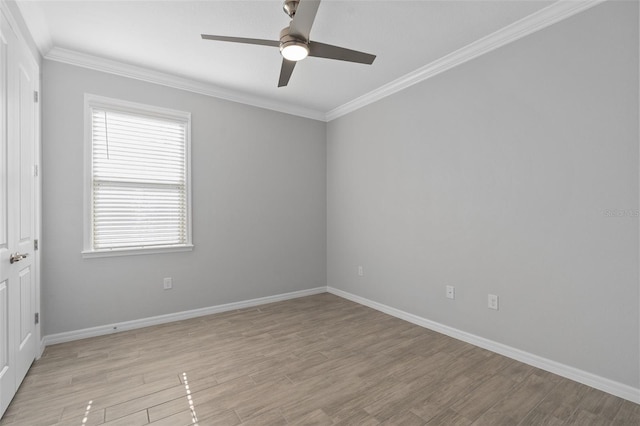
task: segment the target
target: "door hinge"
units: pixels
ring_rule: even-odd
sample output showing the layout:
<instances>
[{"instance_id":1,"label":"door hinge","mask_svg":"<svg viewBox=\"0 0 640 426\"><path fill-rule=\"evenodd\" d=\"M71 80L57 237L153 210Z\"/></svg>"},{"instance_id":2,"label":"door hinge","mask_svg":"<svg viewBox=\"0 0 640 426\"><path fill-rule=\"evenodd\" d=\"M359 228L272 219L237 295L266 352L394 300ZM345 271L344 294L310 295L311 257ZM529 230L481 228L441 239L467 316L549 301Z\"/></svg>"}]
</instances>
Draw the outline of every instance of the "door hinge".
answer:
<instances>
[{"instance_id":1,"label":"door hinge","mask_svg":"<svg viewBox=\"0 0 640 426\"><path fill-rule=\"evenodd\" d=\"M39 324L39 313L35 313L35 324Z\"/></svg>"},{"instance_id":2,"label":"door hinge","mask_svg":"<svg viewBox=\"0 0 640 426\"><path fill-rule=\"evenodd\" d=\"M39 171L38 165L36 163L33 167L34 173L34 177L38 177Z\"/></svg>"},{"instance_id":3,"label":"door hinge","mask_svg":"<svg viewBox=\"0 0 640 426\"><path fill-rule=\"evenodd\" d=\"M39 95L38 91L34 91L34 101L36 104L39 100Z\"/></svg>"},{"instance_id":4,"label":"door hinge","mask_svg":"<svg viewBox=\"0 0 640 426\"><path fill-rule=\"evenodd\" d=\"M34 250L36 250L36 252L39 248L39 241L38 239L34 239Z\"/></svg>"}]
</instances>

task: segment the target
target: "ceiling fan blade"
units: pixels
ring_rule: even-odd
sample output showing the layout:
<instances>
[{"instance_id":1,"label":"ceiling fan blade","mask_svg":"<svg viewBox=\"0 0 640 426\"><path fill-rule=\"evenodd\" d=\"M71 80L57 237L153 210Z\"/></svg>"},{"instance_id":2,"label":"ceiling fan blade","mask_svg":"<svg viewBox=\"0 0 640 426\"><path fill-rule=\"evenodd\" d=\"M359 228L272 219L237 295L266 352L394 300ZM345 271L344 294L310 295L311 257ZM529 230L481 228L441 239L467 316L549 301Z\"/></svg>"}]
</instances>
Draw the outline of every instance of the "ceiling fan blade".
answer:
<instances>
[{"instance_id":1,"label":"ceiling fan blade","mask_svg":"<svg viewBox=\"0 0 640 426\"><path fill-rule=\"evenodd\" d=\"M271 46L275 47L279 47L280 43L279 41L266 40L262 39L244 38L237 37L219 36L213 35L201 34L202 39L218 41L241 43L257 45Z\"/></svg>"},{"instance_id":2,"label":"ceiling fan blade","mask_svg":"<svg viewBox=\"0 0 640 426\"><path fill-rule=\"evenodd\" d=\"M376 57L376 55L366 53L327 44L315 42L308 42L309 52L309 56L359 63L366 64L372 64Z\"/></svg>"},{"instance_id":3,"label":"ceiling fan blade","mask_svg":"<svg viewBox=\"0 0 640 426\"><path fill-rule=\"evenodd\" d=\"M302 38L306 41L308 41L311 28L313 23L319 6L320 0L300 0L295 14L290 25L289 34L296 37Z\"/></svg>"},{"instance_id":4,"label":"ceiling fan blade","mask_svg":"<svg viewBox=\"0 0 640 426\"><path fill-rule=\"evenodd\" d=\"M280 76L279 78L278 87L287 86L292 73L297 62L283 59Z\"/></svg>"}]
</instances>

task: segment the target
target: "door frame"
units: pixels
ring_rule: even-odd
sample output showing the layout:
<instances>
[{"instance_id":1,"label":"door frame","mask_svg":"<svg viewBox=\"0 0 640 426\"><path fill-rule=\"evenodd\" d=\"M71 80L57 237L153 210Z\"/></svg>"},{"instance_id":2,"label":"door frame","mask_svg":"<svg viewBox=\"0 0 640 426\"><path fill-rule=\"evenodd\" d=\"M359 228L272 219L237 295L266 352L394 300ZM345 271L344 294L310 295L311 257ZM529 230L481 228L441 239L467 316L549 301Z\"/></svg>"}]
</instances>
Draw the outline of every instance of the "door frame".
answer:
<instances>
[{"instance_id":1,"label":"door frame","mask_svg":"<svg viewBox=\"0 0 640 426\"><path fill-rule=\"evenodd\" d=\"M34 239L38 240L39 249L34 251L33 270L35 282L35 310L40 316L40 320L35 328L36 346L36 359L40 358L45 348L42 332L41 287L41 259L42 243L41 239L42 219L42 178L41 161L42 157L41 140L41 112L42 108L41 83L41 57L21 16L19 14L20 24L15 15L20 13L17 4L10 5L4 0L0 0L0 12L6 19L16 36L19 48L28 52L28 57L36 71L36 77L34 83L34 89L38 94L38 100L34 105L34 145L33 149L35 173L37 170L37 176L35 176L33 202L34 216Z\"/></svg>"}]
</instances>

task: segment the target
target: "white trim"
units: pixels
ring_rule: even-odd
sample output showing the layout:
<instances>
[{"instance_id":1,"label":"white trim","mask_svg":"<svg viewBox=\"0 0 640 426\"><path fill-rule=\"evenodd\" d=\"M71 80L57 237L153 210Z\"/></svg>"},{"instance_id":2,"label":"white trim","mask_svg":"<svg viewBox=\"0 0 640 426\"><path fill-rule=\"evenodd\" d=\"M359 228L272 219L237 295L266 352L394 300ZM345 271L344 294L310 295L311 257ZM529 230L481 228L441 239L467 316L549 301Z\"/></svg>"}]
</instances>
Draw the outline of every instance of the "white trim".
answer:
<instances>
[{"instance_id":1,"label":"white trim","mask_svg":"<svg viewBox=\"0 0 640 426\"><path fill-rule=\"evenodd\" d=\"M229 311L241 309L282 301L318 294L326 292L326 287L315 288L253 299L174 313L94 327L49 335L45 336L43 340L45 346L99 336L156 325Z\"/></svg>"},{"instance_id":2,"label":"white trim","mask_svg":"<svg viewBox=\"0 0 640 426\"><path fill-rule=\"evenodd\" d=\"M84 166L83 237L83 246L82 257L87 258L150 254L191 251L193 250L192 237L192 219L191 142L191 113L189 112L172 109L85 93L84 98ZM148 247L134 247L103 250L94 250L92 238L92 210L93 198L92 181L93 177L92 168L92 154L93 150L92 133L92 108L100 108L128 113L154 117L184 123L185 127L186 192L186 204L187 240L185 244Z\"/></svg>"},{"instance_id":3,"label":"white trim","mask_svg":"<svg viewBox=\"0 0 640 426\"><path fill-rule=\"evenodd\" d=\"M640 99L640 72L638 76L638 79L639 89L637 94ZM640 8L639 6L638 11L637 22L640 22ZM638 123L638 131L640 135L640 120ZM637 159L640 165L640 149L638 155L639 155ZM638 306L640 306L640 293L638 296ZM638 271L640 274L640 263L639 261L638 267ZM639 311L638 316L639 322L638 322L640 325L640 313ZM640 59L639 57L638 68L639 70L640 68ZM638 245L639 250L640 248L640 240L639 238ZM639 354L640 352L640 341L639 343ZM638 177L640 184L640 174ZM639 289L640 287L640 280L639 282ZM640 139L639 141L638 140L640 146ZM640 363L640 360L637 361Z\"/></svg>"},{"instance_id":4,"label":"white trim","mask_svg":"<svg viewBox=\"0 0 640 426\"><path fill-rule=\"evenodd\" d=\"M107 250L85 250L81 252L83 258L95 258L112 257L134 255L158 254L169 253L193 251L195 245L191 244L187 244L183 245L165 246L133 248L126 248ZM189 228L191 228L191 224L189 222Z\"/></svg>"},{"instance_id":5,"label":"white trim","mask_svg":"<svg viewBox=\"0 0 640 426\"><path fill-rule=\"evenodd\" d=\"M23 22L26 29L29 33L35 49L33 53L42 56L42 53L50 50L53 46L53 42L44 11L36 2L21 0L13 0L17 8L17 12L20 13Z\"/></svg>"},{"instance_id":6,"label":"white trim","mask_svg":"<svg viewBox=\"0 0 640 426\"><path fill-rule=\"evenodd\" d=\"M57 47L54 47L44 55L45 59L73 65L108 73L165 86L231 101L321 121L325 121L325 114L319 111L272 100L257 96L230 90L214 85L168 74L153 70L104 58Z\"/></svg>"},{"instance_id":7,"label":"white trim","mask_svg":"<svg viewBox=\"0 0 640 426\"><path fill-rule=\"evenodd\" d=\"M34 85L33 89L38 92L39 97L38 101L33 103L34 113L34 141L33 162L38 171L34 183L33 206L35 215L34 222L34 232L33 239L38 239L40 247L36 252L34 249L34 259L33 264L34 268L35 292L34 299L35 305L34 310L41 315L41 263L42 241L41 237L42 221L42 185L41 158L42 154L41 121L41 107L42 103L40 58L36 56L38 52L34 52L32 48L33 43L29 43L9 6L5 0L0 0L0 15L4 16L16 36L18 44L28 53L27 58L36 72L34 76ZM41 337L42 331L42 320L35 327L35 336L36 342L40 342L36 349L35 359L39 359L44 348Z\"/></svg>"},{"instance_id":8,"label":"white trim","mask_svg":"<svg viewBox=\"0 0 640 426\"><path fill-rule=\"evenodd\" d=\"M73 65L196 93L307 118L328 122L340 117L473 59L590 8L607 0L560 0L499 30L376 89L327 112L320 111L228 89L215 85L173 75L84 53L56 47L51 48L47 53L43 55L45 59Z\"/></svg>"},{"instance_id":9,"label":"white trim","mask_svg":"<svg viewBox=\"0 0 640 426\"><path fill-rule=\"evenodd\" d=\"M547 27L594 6L607 0L559 0L559 1L476 41L399 78L355 99L348 102L326 113L326 121L331 121L434 76L496 49Z\"/></svg>"},{"instance_id":10,"label":"white trim","mask_svg":"<svg viewBox=\"0 0 640 426\"><path fill-rule=\"evenodd\" d=\"M164 119L179 120L188 123L191 117L190 112L160 107L153 105L134 102L87 93L85 93L84 100L86 105L93 107L112 109L116 109L123 112L138 114Z\"/></svg>"},{"instance_id":11,"label":"white trim","mask_svg":"<svg viewBox=\"0 0 640 426\"><path fill-rule=\"evenodd\" d=\"M29 43L27 39L21 30L20 26L17 21L15 16L11 11L6 1L7 0L0 0L0 12L3 13L14 32L19 40L26 48L29 53L30 59L36 63L36 66L40 72L39 58L36 55L40 52L34 52L32 49L33 43ZM20 8L20 2L15 2L21 14L22 10ZM23 18L22 20L27 31L29 30ZM40 79L40 75L38 72L38 80Z\"/></svg>"},{"instance_id":12,"label":"white trim","mask_svg":"<svg viewBox=\"0 0 640 426\"><path fill-rule=\"evenodd\" d=\"M418 316L350 293L333 287L327 286L298 291L237 302L129 321L60 333L45 336L42 340L40 346L40 355L44 350L46 346L151 326L229 311L241 309L328 292L337 296L385 313L419 326L432 330L530 365L600 390L636 403L640 403L640 389L636 388L545 358L433 321Z\"/></svg>"},{"instance_id":13,"label":"white trim","mask_svg":"<svg viewBox=\"0 0 640 426\"><path fill-rule=\"evenodd\" d=\"M640 389L593 374L522 350L487 339L434 321L355 295L351 293L328 286L327 291L332 294L385 313L395 317L485 349L572 380L636 403L640 403Z\"/></svg>"},{"instance_id":14,"label":"white trim","mask_svg":"<svg viewBox=\"0 0 640 426\"><path fill-rule=\"evenodd\" d=\"M44 337L39 341L39 345L37 349L37 353L36 360L40 359L43 354L46 347L46 342Z\"/></svg>"},{"instance_id":15,"label":"white trim","mask_svg":"<svg viewBox=\"0 0 640 426\"><path fill-rule=\"evenodd\" d=\"M41 113L42 97L40 73L40 68L36 62L37 77L35 81L35 90L38 94L38 102L34 103L35 134L34 161L35 172L34 205L35 212L34 239L38 241L38 250L34 250L34 260L36 285L35 294L35 312L39 314L40 319L36 327L36 341L42 342L42 323L41 319L42 313L41 293L42 267L41 255L42 251L42 147L42 132ZM42 346L37 350L36 359L40 359Z\"/></svg>"}]
</instances>

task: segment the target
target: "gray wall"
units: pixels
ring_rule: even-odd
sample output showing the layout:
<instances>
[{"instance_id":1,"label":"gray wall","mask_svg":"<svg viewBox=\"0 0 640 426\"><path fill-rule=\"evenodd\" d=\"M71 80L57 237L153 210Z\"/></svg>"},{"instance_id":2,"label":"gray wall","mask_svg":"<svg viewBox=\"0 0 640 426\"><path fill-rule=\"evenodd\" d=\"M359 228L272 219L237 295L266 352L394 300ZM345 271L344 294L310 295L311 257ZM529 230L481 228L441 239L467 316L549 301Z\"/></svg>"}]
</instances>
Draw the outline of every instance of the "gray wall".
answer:
<instances>
[{"instance_id":1,"label":"gray wall","mask_svg":"<svg viewBox=\"0 0 640 426\"><path fill-rule=\"evenodd\" d=\"M638 195L638 2L608 2L327 124L328 284L339 289L638 388L639 384L639 356ZM500 311L487 310L487 293L500 295ZM445 299L446 284L456 286L456 300ZM357 276L357 265L364 266L364 277Z\"/></svg>"},{"instance_id":2,"label":"gray wall","mask_svg":"<svg viewBox=\"0 0 640 426\"><path fill-rule=\"evenodd\" d=\"M42 295L44 335L322 286L326 284L634 387L640 386L638 256L638 3L606 3L327 124L44 60L43 65L43 180ZM85 92L193 112L193 223L195 251L186 253L91 259L82 259L83 96ZM487 292L500 295L500 311L486 309ZM456 301L444 299L444 285L456 286ZM174 277L174 290L162 291L162 277ZM364 277L357 277L357 265L364 265Z\"/></svg>"},{"instance_id":3,"label":"gray wall","mask_svg":"<svg viewBox=\"0 0 640 426\"><path fill-rule=\"evenodd\" d=\"M43 64L43 179L42 300L44 335L284 293L326 285L326 180L325 123L261 109L46 60ZM108 258L83 259L83 98L84 92L192 112L193 252ZM174 289L164 292L162 278L173 277Z\"/></svg>"}]
</instances>

